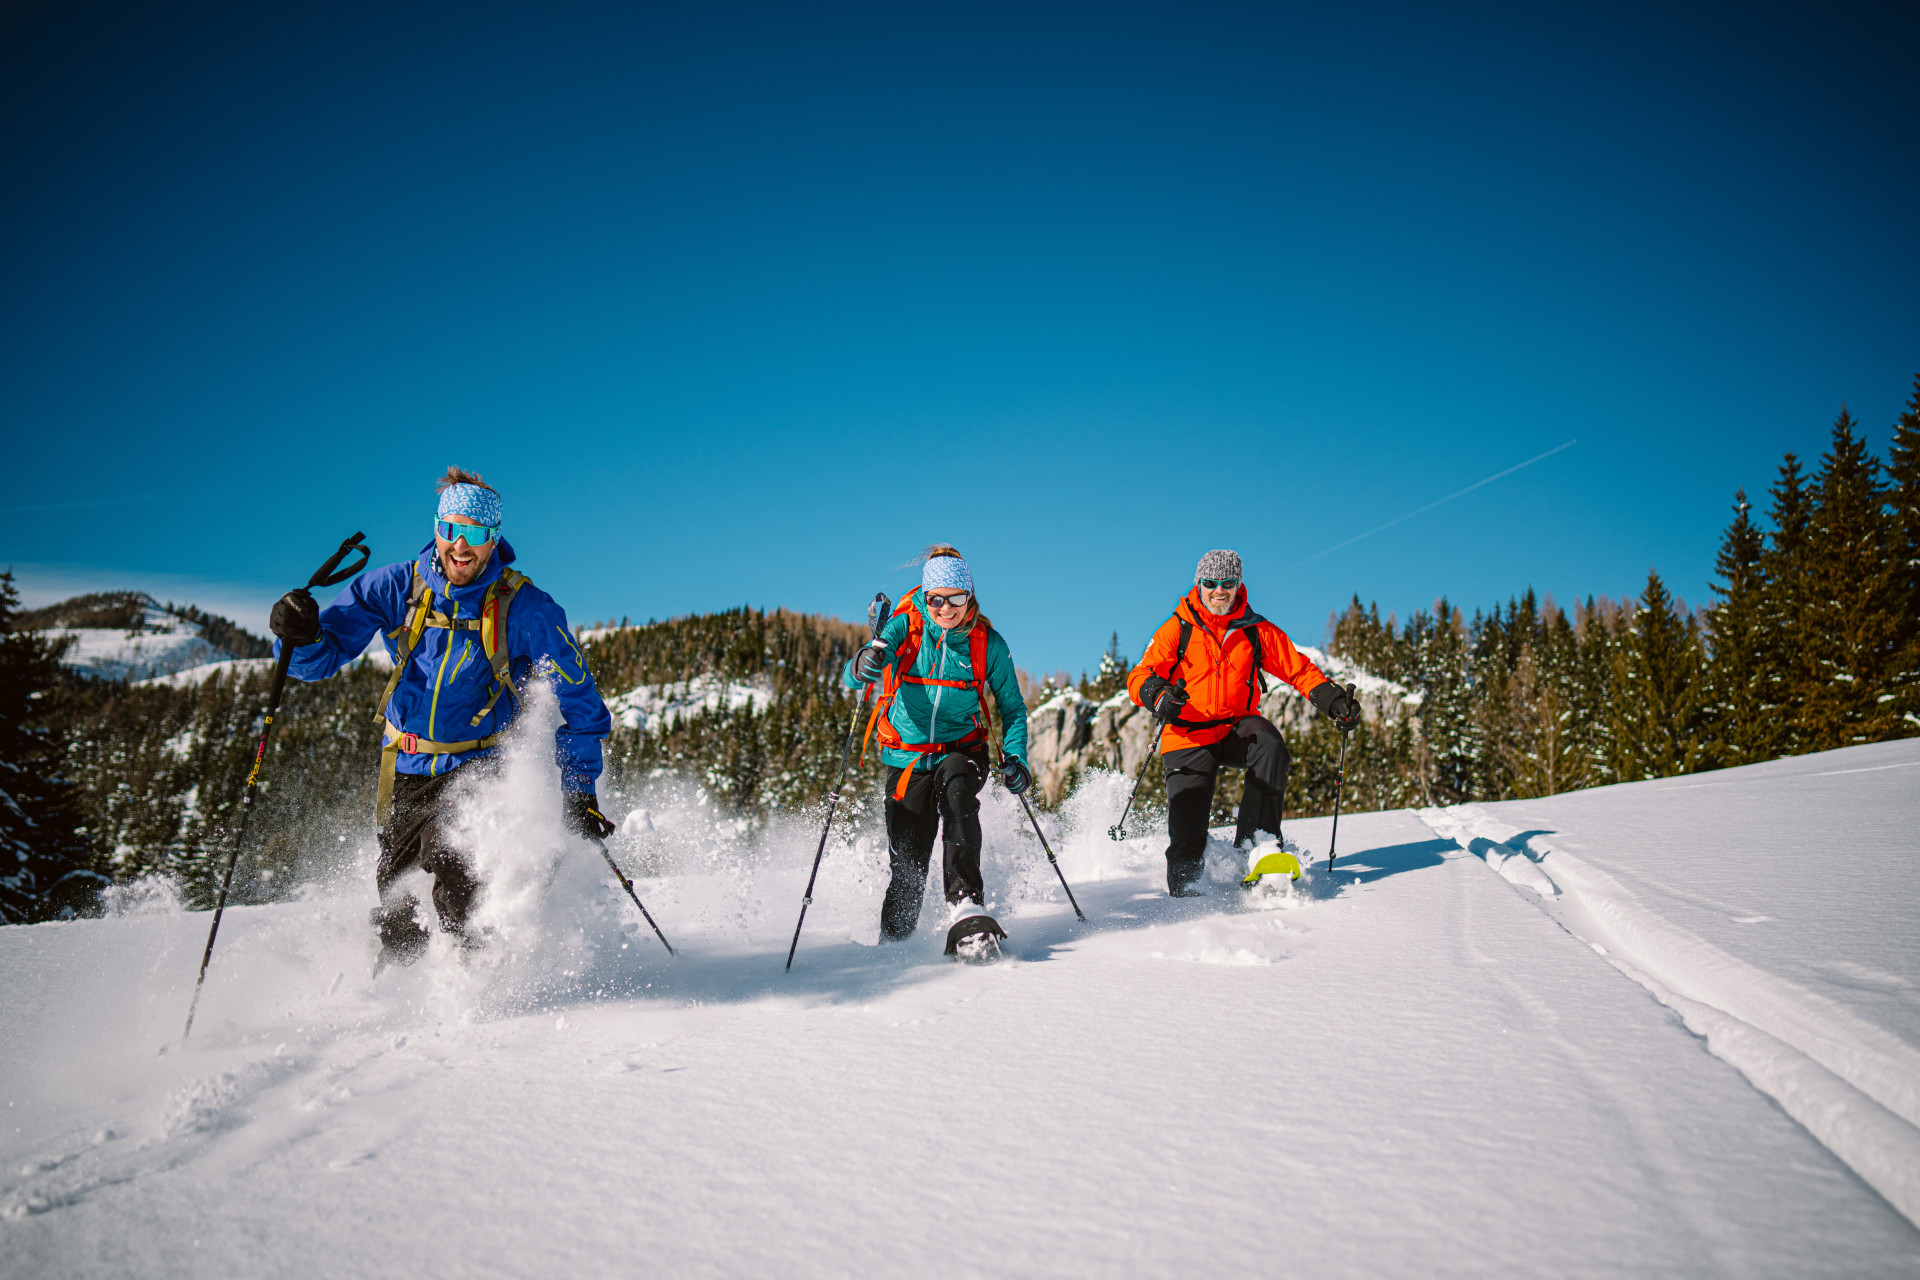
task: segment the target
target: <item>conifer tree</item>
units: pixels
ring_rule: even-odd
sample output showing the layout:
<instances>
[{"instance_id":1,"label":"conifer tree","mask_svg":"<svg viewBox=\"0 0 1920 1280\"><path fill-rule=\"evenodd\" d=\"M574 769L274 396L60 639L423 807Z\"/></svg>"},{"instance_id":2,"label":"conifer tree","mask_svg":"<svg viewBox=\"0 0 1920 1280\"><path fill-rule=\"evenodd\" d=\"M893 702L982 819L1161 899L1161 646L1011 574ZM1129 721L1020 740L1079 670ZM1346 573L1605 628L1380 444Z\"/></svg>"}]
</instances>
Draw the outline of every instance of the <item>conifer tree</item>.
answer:
<instances>
[{"instance_id":1,"label":"conifer tree","mask_svg":"<svg viewBox=\"0 0 1920 1280\"><path fill-rule=\"evenodd\" d=\"M1616 773L1624 780L1657 778L1695 771L1703 761L1699 628L1694 619L1680 617L1672 597L1656 571L1651 570L1626 642L1615 655L1611 710Z\"/></svg>"},{"instance_id":2,"label":"conifer tree","mask_svg":"<svg viewBox=\"0 0 1920 1280\"><path fill-rule=\"evenodd\" d=\"M1910 735L1920 731L1920 375L1915 375L1913 395L1894 426L1888 464L1890 517L1890 556L1895 568L1895 590L1899 637L1899 655L1889 692L1893 694L1891 709L1899 718L1899 733Z\"/></svg>"},{"instance_id":3,"label":"conifer tree","mask_svg":"<svg viewBox=\"0 0 1920 1280\"><path fill-rule=\"evenodd\" d=\"M1083 680L1081 693L1096 702L1102 702L1124 689L1127 677L1132 665L1130 659L1120 651L1117 630L1111 633L1109 646L1102 654L1095 679L1089 682Z\"/></svg>"},{"instance_id":4,"label":"conifer tree","mask_svg":"<svg viewBox=\"0 0 1920 1280\"><path fill-rule=\"evenodd\" d=\"M1896 736L1898 719L1891 706L1900 650L1899 581L1879 464L1855 432L1855 422L1843 407L1833 426L1831 447L1815 482L1807 536L1806 563L1809 579L1798 646L1807 658L1799 711L1804 750L1821 750Z\"/></svg>"},{"instance_id":5,"label":"conifer tree","mask_svg":"<svg viewBox=\"0 0 1920 1280\"><path fill-rule=\"evenodd\" d=\"M1782 462L1776 483L1770 488L1772 533L1759 561L1764 593L1757 661L1762 674L1756 713L1775 716L1779 728L1772 747L1775 754L1786 755L1804 751L1805 734L1799 714L1813 679L1808 655L1802 643L1812 582L1808 554L1812 517L1812 501L1797 455L1789 450Z\"/></svg>"},{"instance_id":6,"label":"conifer tree","mask_svg":"<svg viewBox=\"0 0 1920 1280\"><path fill-rule=\"evenodd\" d=\"M1582 719L1577 713L1575 671L1577 656L1574 634L1565 614L1548 600L1524 641L1507 684L1507 705L1513 722L1507 736L1505 768L1510 795L1522 797L1551 795L1581 785L1585 775L1579 733ZM1533 604L1530 591L1523 616L1532 613Z\"/></svg>"},{"instance_id":7,"label":"conifer tree","mask_svg":"<svg viewBox=\"0 0 1920 1280\"><path fill-rule=\"evenodd\" d=\"M1762 566L1766 538L1751 518L1751 505L1743 488L1736 493L1735 518L1725 533L1716 561L1717 578L1713 589L1720 599L1709 611L1710 655L1706 696L1710 751L1718 764L1735 765L1774 758L1781 735L1779 719L1769 706L1770 677L1768 648L1768 585Z\"/></svg>"},{"instance_id":8,"label":"conifer tree","mask_svg":"<svg viewBox=\"0 0 1920 1280\"><path fill-rule=\"evenodd\" d=\"M1574 629L1576 648L1571 678L1576 722L1582 728L1575 741L1578 773L1590 784L1621 781L1614 767L1618 755L1613 746L1613 719L1608 713L1613 682L1614 659L1622 645L1622 637L1632 613L1627 603L1590 595L1576 610Z\"/></svg>"},{"instance_id":9,"label":"conifer tree","mask_svg":"<svg viewBox=\"0 0 1920 1280\"><path fill-rule=\"evenodd\" d=\"M19 598L10 571L0 572L0 923L20 923L88 913L105 879L89 871L90 851L73 785L63 777L64 745L45 723L45 703L57 688L59 646L31 632L15 632L11 626Z\"/></svg>"},{"instance_id":10,"label":"conifer tree","mask_svg":"<svg viewBox=\"0 0 1920 1280\"><path fill-rule=\"evenodd\" d=\"M1452 803L1475 798L1481 749L1473 714L1474 691L1468 660L1468 638L1459 612L1444 598L1436 601L1434 614L1416 613L1407 628L1413 667L1404 679L1421 695L1422 744L1416 760L1423 797L1429 804Z\"/></svg>"}]
</instances>

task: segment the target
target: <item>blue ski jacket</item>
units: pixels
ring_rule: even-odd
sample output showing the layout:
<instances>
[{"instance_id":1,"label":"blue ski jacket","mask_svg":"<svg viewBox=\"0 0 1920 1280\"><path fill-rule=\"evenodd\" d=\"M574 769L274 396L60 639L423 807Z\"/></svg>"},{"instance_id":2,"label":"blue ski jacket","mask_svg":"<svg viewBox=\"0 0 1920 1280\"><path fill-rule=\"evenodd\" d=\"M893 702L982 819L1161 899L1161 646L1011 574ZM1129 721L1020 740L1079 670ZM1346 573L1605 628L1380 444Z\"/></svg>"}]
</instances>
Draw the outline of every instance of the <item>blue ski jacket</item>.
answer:
<instances>
[{"instance_id":1,"label":"blue ski jacket","mask_svg":"<svg viewBox=\"0 0 1920 1280\"><path fill-rule=\"evenodd\" d=\"M985 712L972 688L904 684L898 689L887 716L903 742L919 744L956 742L985 723ZM1007 643L997 630L989 628L985 684L993 695L1003 726L1002 752L1025 763L1027 755L1027 712ZM928 618L909 674L925 678L966 682L973 677L967 626L945 630ZM905 611L894 613L879 635L891 663L910 630ZM904 768L920 756L882 745L883 763ZM842 680L847 688L858 688L850 661L843 666Z\"/></svg>"},{"instance_id":2,"label":"blue ski jacket","mask_svg":"<svg viewBox=\"0 0 1920 1280\"><path fill-rule=\"evenodd\" d=\"M387 565L356 577L321 613L321 639L295 650L288 671L307 683L333 675L363 652L376 633L382 636L390 661L398 654L396 635L405 623L413 568L416 564L433 593L431 607L457 618L477 617L486 590L516 558L511 545L502 539L482 575L470 585L449 587L430 542L413 561ZM568 627L565 614L551 596L529 581L516 592L507 612L506 643L515 687L522 689L533 675L542 672L557 695L565 721L556 733L555 755L565 791L590 792L602 768L602 740L611 729L611 718ZM386 713L394 728L430 740L454 742L480 739L501 732L518 713L517 699L502 695L477 727L469 721L485 704L493 687L492 672L476 631L427 627L416 644ZM444 773L471 758L492 755L493 747L459 754L399 754L396 769L412 776Z\"/></svg>"}]
</instances>

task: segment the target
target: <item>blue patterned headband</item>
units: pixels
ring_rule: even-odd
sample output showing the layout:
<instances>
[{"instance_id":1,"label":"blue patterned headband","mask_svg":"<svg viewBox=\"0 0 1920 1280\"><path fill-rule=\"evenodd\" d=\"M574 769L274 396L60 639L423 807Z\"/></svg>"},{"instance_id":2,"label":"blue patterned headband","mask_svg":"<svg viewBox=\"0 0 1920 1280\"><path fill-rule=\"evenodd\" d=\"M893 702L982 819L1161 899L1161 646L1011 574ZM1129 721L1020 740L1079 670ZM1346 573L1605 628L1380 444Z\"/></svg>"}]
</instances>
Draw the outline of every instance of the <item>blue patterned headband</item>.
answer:
<instances>
[{"instance_id":1,"label":"blue patterned headband","mask_svg":"<svg viewBox=\"0 0 1920 1280\"><path fill-rule=\"evenodd\" d=\"M455 515L465 516L483 525L498 528L502 518L502 506L499 494L494 490L485 486L466 483L460 483L449 486L440 493L436 518L443 519Z\"/></svg>"},{"instance_id":2,"label":"blue patterned headband","mask_svg":"<svg viewBox=\"0 0 1920 1280\"><path fill-rule=\"evenodd\" d=\"M973 589L970 567L964 559L953 556L938 556L928 559L923 567L922 588L929 590L964 590L971 593Z\"/></svg>"}]
</instances>

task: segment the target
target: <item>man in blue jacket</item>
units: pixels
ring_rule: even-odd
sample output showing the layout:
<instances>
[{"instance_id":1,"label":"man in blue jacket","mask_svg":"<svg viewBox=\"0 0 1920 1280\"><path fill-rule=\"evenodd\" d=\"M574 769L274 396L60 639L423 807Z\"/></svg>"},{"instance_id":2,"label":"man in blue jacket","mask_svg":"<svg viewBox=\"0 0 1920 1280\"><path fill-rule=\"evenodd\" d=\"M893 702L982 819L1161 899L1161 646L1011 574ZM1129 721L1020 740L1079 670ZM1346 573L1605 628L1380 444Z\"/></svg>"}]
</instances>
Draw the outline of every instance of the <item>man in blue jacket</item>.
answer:
<instances>
[{"instance_id":1,"label":"man in blue jacket","mask_svg":"<svg viewBox=\"0 0 1920 1280\"><path fill-rule=\"evenodd\" d=\"M295 646L289 673L305 682L325 679L359 656L378 632L395 667L377 711L386 721L377 810L381 854L375 878L382 902L373 914L387 962L411 963L429 941L414 899L396 883L416 867L433 877L433 901L442 927L466 945L466 921L480 889L464 852L450 840L449 779L487 765L519 709L520 690L537 673L555 690L564 718L555 742L568 826L580 834L604 837L615 828L596 807L595 782L602 768L601 743L612 722L558 604L511 566L516 554L500 537L501 497L476 474L451 467L440 480L434 539L411 561L386 566L355 579L323 612L304 587L277 601L270 619L277 642Z\"/></svg>"}]
</instances>

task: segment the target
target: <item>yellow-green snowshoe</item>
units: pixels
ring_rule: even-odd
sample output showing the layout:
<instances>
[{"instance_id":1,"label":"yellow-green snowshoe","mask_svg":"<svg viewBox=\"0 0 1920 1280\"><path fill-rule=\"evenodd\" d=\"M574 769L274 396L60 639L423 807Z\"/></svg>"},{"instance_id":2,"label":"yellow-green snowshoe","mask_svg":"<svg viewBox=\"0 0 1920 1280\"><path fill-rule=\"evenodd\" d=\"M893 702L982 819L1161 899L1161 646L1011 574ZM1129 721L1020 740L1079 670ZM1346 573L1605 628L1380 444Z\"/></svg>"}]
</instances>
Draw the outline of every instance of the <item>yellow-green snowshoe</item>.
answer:
<instances>
[{"instance_id":1,"label":"yellow-green snowshoe","mask_svg":"<svg viewBox=\"0 0 1920 1280\"><path fill-rule=\"evenodd\" d=\"M1302 876L1302 867L1295 855L1282 851L1273 851L1262 856L1255 862L1242 882L1243 887L1251 887L1259 883L1265 875L1285 875L1296 881Z\"/></svg>"}]
</instances>

